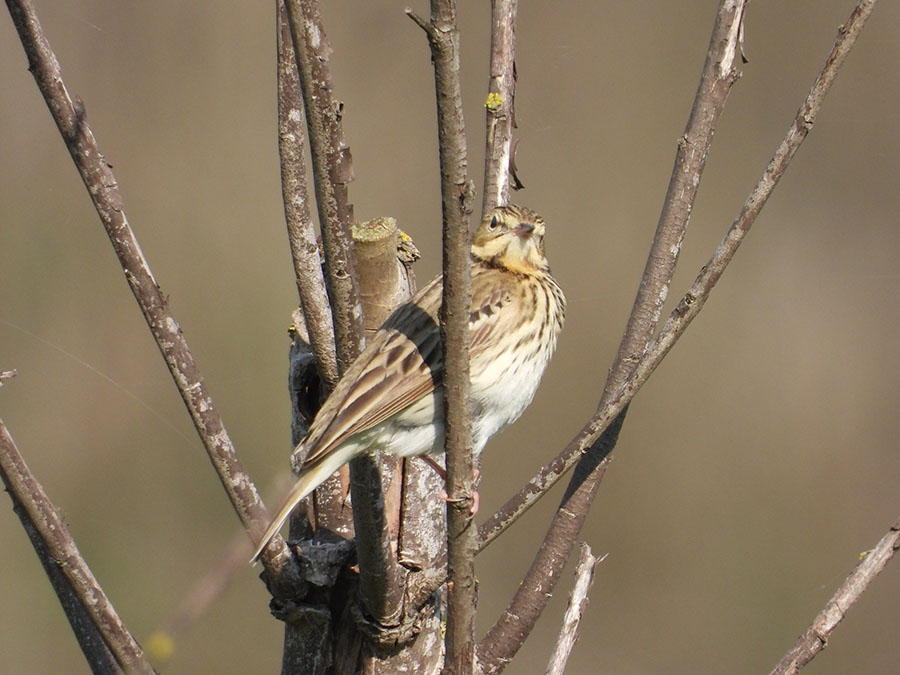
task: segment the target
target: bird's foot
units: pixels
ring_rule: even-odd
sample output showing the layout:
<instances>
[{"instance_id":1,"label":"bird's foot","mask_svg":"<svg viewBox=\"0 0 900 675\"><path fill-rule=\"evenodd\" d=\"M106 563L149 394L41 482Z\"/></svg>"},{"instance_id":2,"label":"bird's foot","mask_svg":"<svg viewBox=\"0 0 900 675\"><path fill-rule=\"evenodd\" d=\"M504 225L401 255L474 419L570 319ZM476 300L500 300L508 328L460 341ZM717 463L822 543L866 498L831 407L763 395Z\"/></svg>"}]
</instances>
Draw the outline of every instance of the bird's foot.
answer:
<instances>
[{"instance_id":1,"label":"bird's foot","mask_svg":"<svg viewBox=\"0 0 900 675\"><path fill-rule=\"evenodd\" d=\"M471 515L473 516L477 514L479 508L480 498L479 492L475 490L472 495L472 505L470 511ZM448 503L458 503L466 500L465 498L451 499L447 494L446 490L442 490L438 495L438 498Z\"/></svg>"}]
</instances>

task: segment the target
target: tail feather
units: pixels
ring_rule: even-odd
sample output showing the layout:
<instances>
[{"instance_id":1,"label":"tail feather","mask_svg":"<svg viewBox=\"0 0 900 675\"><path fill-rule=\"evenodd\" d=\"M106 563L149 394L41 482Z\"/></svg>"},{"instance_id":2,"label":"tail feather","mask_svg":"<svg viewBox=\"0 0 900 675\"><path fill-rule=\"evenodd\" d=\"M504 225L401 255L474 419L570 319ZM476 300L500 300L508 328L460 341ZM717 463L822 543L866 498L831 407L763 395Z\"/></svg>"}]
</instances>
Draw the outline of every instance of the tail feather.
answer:
<instances>
[{"instance_id":1,"label":"tail feather","mask_svg":"<svg viewBox=\"0 0 900 675\"><path fill-rule=\"evenodd\" d=\"M256 548L250 561L251 564L255 563L262 553L284 524L292 512L304 498L314 491L317 487L354 456L356 447L344 447L332 451L324 457L322 461L301 474L292 488L283 505L265 531Z\"/></svg>"}]
</instances>

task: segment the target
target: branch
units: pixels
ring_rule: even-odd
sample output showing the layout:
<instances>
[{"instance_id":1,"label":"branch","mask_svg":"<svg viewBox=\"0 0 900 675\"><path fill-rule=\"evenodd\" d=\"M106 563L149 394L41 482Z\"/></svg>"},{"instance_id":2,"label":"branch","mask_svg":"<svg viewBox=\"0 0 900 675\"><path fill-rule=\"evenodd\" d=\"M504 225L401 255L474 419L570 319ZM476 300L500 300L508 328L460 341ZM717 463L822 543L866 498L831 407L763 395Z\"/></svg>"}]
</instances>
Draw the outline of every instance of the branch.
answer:
<instances>
[{"instance_id":1,"label":"branch","mask_svg":"<svg viewBox=\"0 0 900 675\"><path fill-rule=\"evenodd\" d=\"M857 566L840 587L804 633L771 672L771 675L783 675L796 673L826 647L829 636L843 619L846 613L891 559L900 546L900 520L897 520L874 548L866 553Z\"/></svg>"},{"instance_id":2,"label":"branch","mask_svg":"<svg viewBox=\"0 0 900 675\"><path fill-rule=\"evenodd\" d=\"M603 431L627 406L628 400L618 399L615 395L641 358L658 322L681 246L716 124L737 74L732 68L742 15L742 2L723 0L718 11L703 71L685 132L679 140L672 175L654 239L628 323L596 414L556 458L546 466L481 527L482 547L486 545L527 510L590 450Z\"/></svg>"},{"instance_id":3,"label":"branch","mask_svg":"<svg viewBox=\"0 0 900 675\"><path fill-rule=\"evenodd\" d=\"M469 341L468 320L471 304L469 218L473 189L467 174L467 154L459 75L459 35L456 23L456 5L454 0L432 0L430 22L426 23L407 8L407 14L426 32L434 62L442 195L443 233L443 296L440 317L444 369L442 380L444 400L448 536L448 617L446 637L445 672L472 672L474 652L475 585L474 560L476 530L472 518L474 468L469 407Z\"/></svg>"},{"instance_id":4,"label":"branch","mask_svg":"<svg viewBox=\"0 0 900 675\"><path fill-rule=\"evenodd\" d=\"M333 83L327 63L332 50L322 23L317 0L285 0L308 127L315 191L325 259L325 274L332 311L339 373L343 373L362 350L364 342L362 310L360 306L356 263L351 234L353 210L348 201L347 185L353 179L352 158L344 139L341 123L342 104L333 97ZM329 478L318 490L315 497L317 526L352 536L352 512L344 507L343 496L346 492L347 470L342 470L340 480ZM361 457L353 462L369 462L369 458ZM342 496L336 500L332 495Z\"/></svg>"},{"instance_id":5,"label":"branch","mask_svg":"<svg viewBox=\"0 0 900 675\"><path fill-rule=\"evenodd\" d=\"M110 239L130 286L189 412L214 467L235 510L254 541L264 529L269 518L256 490L243 468L180 328L128 222L116 179L100 151L86 119L84 104L78 99L73 103L62 79L60 66L44 35L31 0L6 0L29 62L29 67L59 129ZM268 562L279 568L284 561L273 557Z\"/></svg>"},{"instance_id":6,"label":"branch","mask_svg":"<svg viewBox=\"0 0 900 675\"><path fill-rule=\"evenodd\" d=\"M515 92L516 78L515 55L516 41L515 26L518 4L518 0L492 0L492 21L489 93L485 104L486 112L486 142L482 215L499 205L507 204L509 200L510 178L512 170L512 130L515 126Z\"/></svg>"},{"instance_id":7,"label":"branch","mask_svg":"<svg viewBox=\"0 0 900 675\"><path fill-rule=\"evenodd\" d=\"M748 198L739 216L710 260L703 268L691 288L670 316L662 330L632 371L591 420L549 467L563 468L575 461L570 457L563 457L570 452L584 452L625 408L637 391L649 377L703 306L716 282L728 264L802 142L808 134L829 88L872 10L875 0L862 0L840 30L834 45L808 96L756 187ZM536 482L552 481L551 470L545 469L503 508L501 517L484 529L486 537L494 538L505 527L503 522L514 520L539 498L534 495ZM573 510L574 497L566 501L566 510ZM601 475L606 466L603 461L594 472ZM555 518L552 527L564 529ZM543 545L536 564L545 550ZM484 642L488 645L493 631ZM583 486L578 486L576 494L581 491Z\"/></svg>"},{"instance_id":8,"label":"branch","mask_svg":"<svg viewBox=\"0 0 900 675\"><path fill-rule=\"evenodd\" d=\"M353 489L353 517L360 576L359 591L369 617L378 627L393 627L400 624L404 609L405 569L398 564L393 540L396 536L400 513L399 493L388 495L392 480L399 487L402 482L402 462L396 456L367 457L366 461L351 463L350 472ZM381 218L359 224L352 229L358 257L358 267L366 330L374 334L396 306L409 299L412 293L409 277L402 273L404 266L398 259L399 232L394 218Z\"/></svg>"},{"instance_id":9,"label":"branch","mask_svg":"<svg viewBox=\"0 0 900 675\"><path fill-rule=\"evenodd\" d=\"M344 139L341 123L343 105L332 97L333 84L328 65L331 48L322 24L317 0L285 0L308 127L317 206L325 256L325 269L333 314L339 372L343 372L363 349L363 318L360 306L351 233L353 210L348 201L347 184L353 179L352 158Z\"/></svg>"},{"instance_id":10,"label":"branch","mask_svg":"<svg viewBox=\"0 0 900 675\"><path fill-rule=\"evenodd\" d=\"M303 155L304 134L303 121L303 107L293 45L284 2L279 0L278 7L277 57L279 148L283 202L290 246L302 311L320 377L328 391L334 388L339 377L335 349L335 340L332 315L328 300L316 236L309 209L305 162Z\"/></svg>"},{"instance_id":11,"label":"branch","mask_svg":"<svg viewBox=\"0 0 900 675\"><path fill-rule=\"evenodd\" d=\"M737 73L733 68L743 12L744 0L723 0L718 10L702 74L686 129L678 145L673 171L654 239L624 336L613 364L599 406L600 410L626 380L644 353L656 329L674 270L717 122ZM605 471L607 459L589 451L581 460L562 503L556 512L541 546L525 578L502 616L479 645L478 655L487 672L497 672L503 669L527 638L543 610L580 531ZM613 446L619 431L613 430L606 440ZM624 410L619 415L619 424L623 422Z\"/></svg>"},{"instance_id":12,"label":"branch","mask_svg":"<svg viewBox=\"0 0 900 675\"><path fill-rule=\"evenodd\" d=\"M0 477L13 502L14 509L19 516L58 596L84 654L94 672L113 673L124 671L138 673L156 673L139 645L123 623L83 558L65 524L19 453L5 425L0 419Z\"/></svg>"},{"instance_id":13,"label":"branch","mask_svg":"<svg viewBox=\"0 0 900 675\"><path fill-rule=\"evenodd\" d=\"M563 675L569 657L577 639L577 629L586 607L588 599L588 593L594 581L594 574L596 567L605 557L599 558L594 556L589 545L583 542L581 546L581 554L576 567L575 578L575 584L570 596L558 639L546 671L546 675Z\"/></svg>"}]
</instances>

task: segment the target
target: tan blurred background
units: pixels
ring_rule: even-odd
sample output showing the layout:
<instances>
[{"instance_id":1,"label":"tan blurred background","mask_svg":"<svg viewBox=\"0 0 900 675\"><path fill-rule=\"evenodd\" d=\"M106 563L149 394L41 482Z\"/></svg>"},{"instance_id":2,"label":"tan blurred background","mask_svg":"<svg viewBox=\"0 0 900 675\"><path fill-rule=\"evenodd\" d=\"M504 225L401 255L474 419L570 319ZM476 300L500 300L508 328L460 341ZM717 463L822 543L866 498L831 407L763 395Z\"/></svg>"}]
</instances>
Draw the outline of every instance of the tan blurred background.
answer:
<instances>
[{"instance_id":1,"label":"tan blurred background","mask_svg":"<svg viewBox=\"0 0 900 675\"><path fill-rule=\"evenodd\" d=\"M608 559L600 566L570 673L767 673L858 561L900 514L898 272L900 245L900 118L897 114L900 5L881 1L829 97L817 125L705 310L634 403L583 538ZM65 517L98 578L133 631L142 639L163 622L239 529L30 74L9 18L0 19L0 369L17 368L20 376L0 390L0 416ZM71 92L82 97L96 135L121 184L128 215L192 348L245 464L266 494L288 465L287 325L296 300L280 202L275 125L273 3L82 2L37 5ZM518 165L526 189L514 198L546 215L550 261L569 298L569 324L532 409L486 449L481 511L487 515L580 429L594 407L627 317L704 57L716 2L522 3L519 20ZM423 282L438 271L440 215L432 73L424 37L395 2L326 3L325 21L335 50L332 66L358 179L350 186L357 219L394 215L425 254L416 271ZM745 23L747 63L720 124L671 295L674 304L719 241L781 138L852 6L851 0L753 0ZM5 497L0 526L0 673L88 672L66 621ZM180 636L168 673L277 672L282 627L268 616L266 593L248 566L194 629ZM900 563L894 563L848 616L810 673L896 673L900 659ZM559 489L478 560L481 632L487 629L513 593L559 497ZM464 90L473 178L481 179L489 3L462 3ZM542 673L572 581L567 571L541 623L509 673Z\"/></svg>"}]
</instances>

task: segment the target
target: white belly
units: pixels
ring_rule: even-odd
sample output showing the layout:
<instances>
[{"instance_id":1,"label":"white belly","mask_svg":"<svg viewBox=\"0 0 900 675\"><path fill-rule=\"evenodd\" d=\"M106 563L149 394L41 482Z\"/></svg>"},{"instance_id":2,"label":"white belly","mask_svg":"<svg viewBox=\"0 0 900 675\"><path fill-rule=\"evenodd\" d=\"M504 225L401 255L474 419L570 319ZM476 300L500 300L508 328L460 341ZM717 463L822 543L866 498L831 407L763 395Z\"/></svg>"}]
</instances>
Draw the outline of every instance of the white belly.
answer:
<instances>
[{"instance_id":1,"label":"white belly","mask_svg":"<svg viewBox=\"0 0 900 675\"><path fill-rule=\"evenodd\" d=\"M517 420L531 402L550 357L552 349L544 346L535 359L518 359L511 362L499 359L483 362L472 362L471 379L471 398L473 413L473 446L476 454L480 452L490 437Z\"/></svg>"}]
</instances>

